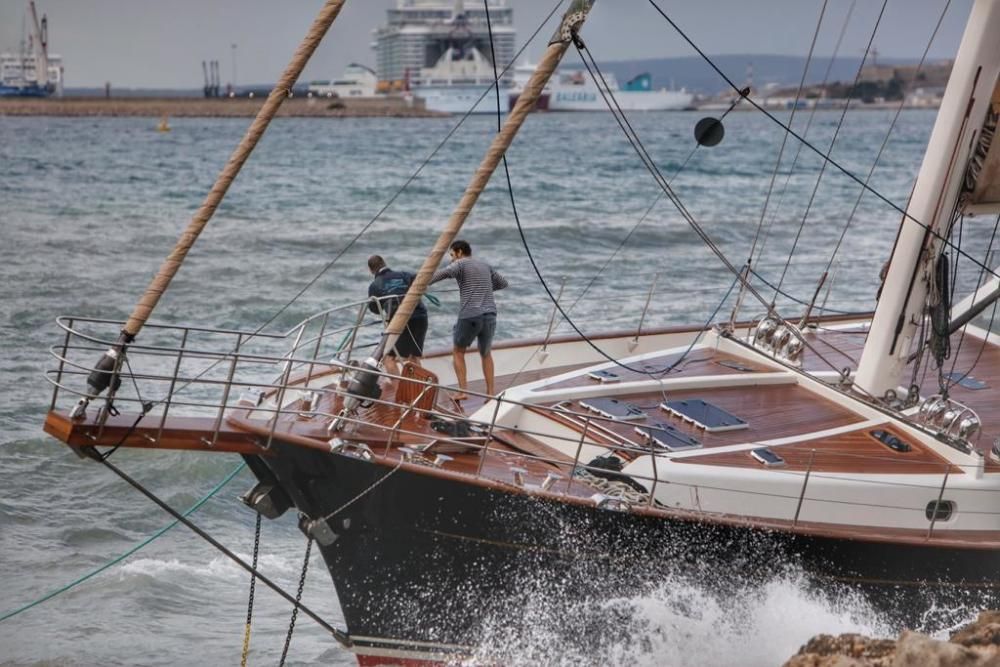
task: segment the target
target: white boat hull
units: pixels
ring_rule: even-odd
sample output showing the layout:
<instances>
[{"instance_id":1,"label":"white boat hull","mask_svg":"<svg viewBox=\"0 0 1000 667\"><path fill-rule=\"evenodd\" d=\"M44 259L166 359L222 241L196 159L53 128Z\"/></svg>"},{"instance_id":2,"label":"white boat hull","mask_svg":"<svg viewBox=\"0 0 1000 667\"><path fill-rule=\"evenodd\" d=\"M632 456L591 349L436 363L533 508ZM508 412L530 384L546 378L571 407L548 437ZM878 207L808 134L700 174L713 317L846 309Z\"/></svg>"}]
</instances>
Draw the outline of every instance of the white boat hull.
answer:
<instances>
[{"instance_id":1,"label":"white boat hull","mask_svg":"<svg viewBox=\"0 0 1000 667\"><path fill-rule=\"evenodd\" d=\"M618 90L613 93L614 98L623 111L650 111L681 110L692 106L693 94L683 91L660 90L656 91L626 91ZM608 111L608 105L603 96L593 87L575 89L554 89L549 97L549 111Z\"/></svg>"}]
</instances>

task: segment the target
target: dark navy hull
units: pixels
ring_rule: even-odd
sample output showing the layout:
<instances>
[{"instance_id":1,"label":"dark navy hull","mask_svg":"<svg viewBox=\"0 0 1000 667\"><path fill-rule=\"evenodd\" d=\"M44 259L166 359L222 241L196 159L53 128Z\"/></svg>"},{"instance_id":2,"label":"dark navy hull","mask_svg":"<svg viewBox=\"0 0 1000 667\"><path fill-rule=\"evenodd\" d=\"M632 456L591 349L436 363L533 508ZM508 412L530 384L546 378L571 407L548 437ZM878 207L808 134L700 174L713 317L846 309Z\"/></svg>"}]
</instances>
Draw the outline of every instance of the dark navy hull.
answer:
<instances>
[{"instance_id":1,"label":"dark navy hull","mask_svg":"<svg viewBox=\"0 0 1000 667\"><path fill-rule=\"evenodd\" d=\"M0 84L0 97L28 97L35 98L46 97L50 95L51 91L47 88L35 85L27 86L11 86Z\"/></svg>"},{"instance_id":2,"label":"dark navy hull","mask_svg":"<svg viewBox=\"0 0 1000 667\"><path fill-rule=\"evenodd\" d=\"M835 596L842 590L860 591L901 625L912 627L930 605L948 599L974 608L997 605L996 572L1000 571L1000 553L806 536L751 527L637 515L587 506L562 504L489 487L379 465L354 457L273 443L277 456L256 460L265 464L298 508L312 520L334 514L327 523L337 539L319 546L331 574L350 634L361 644L388 641L476 647L495 619L517 619L526 605L549 607L550 619L565 618L573 608L572 621L554 630L563 641L594 642L593 626L608 619L585 617L589 606L579 602L614 597L633 598L668 582L688 581L724 595L791 573L804 577L825 594Z\"/></svg>"}]
</instances>

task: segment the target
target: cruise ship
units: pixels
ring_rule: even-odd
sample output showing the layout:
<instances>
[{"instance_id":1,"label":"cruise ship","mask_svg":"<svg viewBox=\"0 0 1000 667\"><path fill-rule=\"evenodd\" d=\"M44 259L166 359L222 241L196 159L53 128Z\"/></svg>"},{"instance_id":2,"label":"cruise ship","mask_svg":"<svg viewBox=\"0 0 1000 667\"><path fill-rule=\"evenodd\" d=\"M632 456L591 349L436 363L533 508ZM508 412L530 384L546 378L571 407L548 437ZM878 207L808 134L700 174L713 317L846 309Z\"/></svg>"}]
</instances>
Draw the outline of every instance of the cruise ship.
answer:
<instances>
[{"instance_id":1,"label":"cruise ship","mask_svg":"<svg viewBox=\"0 0 1000 667\"><path fill-rule=\"evenodd\" d=\"M27 44L23 42L18 53L0 53L0 97L45 97L53 94L61 96L63 91L63 68L61 56L48 53L48 33L46 15L39 21L34 2L28 3L28 10L32 31L28 37Z\"/></svg>"},{"instance_id":2,"label":"cruise ship","mask_svg":"<svg viewBox=\"0 0 1000 667\"><path fill-rule=\"evenodd\" d=\"M386 24L373 32L379 90L384 92L409 90L414 95L423 99L428 110L452 113L497 113L497 95L489 93L495 79L486 9L481 3L466 4L461 0L397 0L395 7L388 10ZM512 9L505 0L488 0L489 20L497 62L496 71L500 72L513 58L515 51L515 34ZM500 83L500 111L507 112L513 76L509 73L502 75Z\"/></svg>"}]
</instances>

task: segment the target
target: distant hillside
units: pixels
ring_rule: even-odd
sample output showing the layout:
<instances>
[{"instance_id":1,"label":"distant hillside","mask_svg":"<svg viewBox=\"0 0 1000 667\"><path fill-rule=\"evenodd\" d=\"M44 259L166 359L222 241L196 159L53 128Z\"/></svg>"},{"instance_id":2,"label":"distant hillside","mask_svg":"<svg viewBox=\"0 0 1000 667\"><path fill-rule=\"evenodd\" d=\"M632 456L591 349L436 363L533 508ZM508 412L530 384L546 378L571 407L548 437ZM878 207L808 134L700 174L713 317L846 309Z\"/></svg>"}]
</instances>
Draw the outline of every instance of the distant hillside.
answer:
<instances>
[{"instance_id":1,"label":"distant hillside","mask_svg":"<svg viewBox=\"0 0 1000 667\"><path fill-rule=\"evenodd\" d=\"M605 62L600 64L602 70L613 72L621 83L645 71L651 74L655 88L667 87L686 88L690 91L707 94L714 94L725 91L728 87L726 83L701 57L693 57L649 59ZM772 83L783 87L799 85L806 58L794 56L749 54L711 56L714 63L737 85L742 86L747 82L748 66L752 65L752 85L756 88ZM853 81L861 62L859 57L836 58L830 72L829 81ZM806 84L817 84L822 82L831 59L822 57L812 60L806 80ZM913 61L896 59L883 61L887 64L905 64Z\"/></svg>"}]
</instances>

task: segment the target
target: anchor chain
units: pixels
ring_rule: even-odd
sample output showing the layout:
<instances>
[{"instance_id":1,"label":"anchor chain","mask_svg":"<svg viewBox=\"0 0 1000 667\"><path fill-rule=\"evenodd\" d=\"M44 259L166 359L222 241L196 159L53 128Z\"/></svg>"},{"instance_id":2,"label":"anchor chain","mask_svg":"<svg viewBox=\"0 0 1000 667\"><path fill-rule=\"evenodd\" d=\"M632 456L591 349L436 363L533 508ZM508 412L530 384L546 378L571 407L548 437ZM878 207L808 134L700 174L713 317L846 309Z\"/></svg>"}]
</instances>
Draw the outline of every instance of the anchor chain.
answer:
<instances>
[{"instance_id":1,"label":"anchor chain","mask_svg":"<svg viewBox=\"0 0 1000 667\"><path fill-rule=\"evenodd\" d=\"M311 548L313 541L311 537L307 541L307 545L301 574L295 599L296 605L293 609L291 616L290 623L284 646L278 667L283 667L285 662L295 626L299 605L304 588L309 563Z\"/></svg>"},{"instance_id":2,"label":"anchor chain","mask_svg":"<svg viewBox=\"0 0 1000 667\"><path fill-rule=\"evenodd\" d=\"M258 564L259 546L262 517L258 511L256 519L252 564L253 571L251 577L249 592L248 606L244 638L241 661L241 667L246 667L250 643L251 626L255 592L256 576L256 571Z\"/></svg>"}]
</instances>

